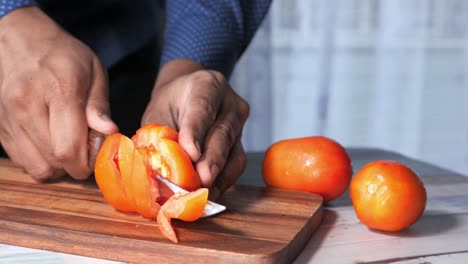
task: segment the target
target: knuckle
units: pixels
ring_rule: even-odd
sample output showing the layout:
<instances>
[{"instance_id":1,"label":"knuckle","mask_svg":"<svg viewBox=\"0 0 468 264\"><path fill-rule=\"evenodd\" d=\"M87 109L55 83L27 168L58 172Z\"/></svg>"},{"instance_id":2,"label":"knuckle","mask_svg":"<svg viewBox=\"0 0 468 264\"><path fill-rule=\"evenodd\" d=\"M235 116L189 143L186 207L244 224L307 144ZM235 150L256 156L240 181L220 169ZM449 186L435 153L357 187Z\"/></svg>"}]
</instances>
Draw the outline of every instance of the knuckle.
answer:
<instances>
[{"instance_id":1,"label":"knuckle","mask_svg":"<svg viewBox=\"0 0 468 264\"><path fill-rule=\"evenodd\" d=\"M244 120L249 116L250 112L250 106L248 102L241 98L240 97L239 106L239 112L241 116Z\"/></svg>"},{"instance_id":2,"label":"knuckle","mask_svg":"<svg viewBox=\"0 0 468 264\"><path fill-rule=\"evenodd\" d=\"M34 179L38 181L44 181L51 177L54 173L54 169L50 166L46 164L43 164L43 165L32 168L28 171L27 171L31 176Z\"/></svg>"},{"instance_id":3,"label":"knuckle","mask_svg":"<svg viewBox=\"0 0 468 264\"><path fill-rule=\"evenodd\" d=\"M49 95L51 99L57 99L60 101L67 93L66 89L71 86L72 81L64 78L59 78L54 76L54 77L49 78L48 83L50 90L49 89L50 94Z\"/></svg>"},{"instance_id":4,"label":"knuckle","mask_svg":"<svg viewBox=\"0 0 468 264\"><path fill-rule=\"evenodd\" d=\"M201 112L206 114L209 117L214 120L215 117L217 113L217 111L216 107L205 98L201 98L195 102L195 105L199 108Z\"/></svg>"},{"instance_id":5,"label":"knuckle","mask_svg":"<svg viewBox=\"0 0 468 264\"><path fill-rule=\"evenodd\" d=\"M81 98L84 91L83 87L86 87L86 82L87 84L86 78L78 75L68 76L65 75L61 77L54 75L50 75L45 84L47 88L48 86L47 95L49 101L53 101L56 103L61 103L59 102L65 103L66 99L76 99Z\"/></svg>"},{"instance_id":6,"label":"knuckle","mask_svg":"<svg viewBox=\"0 0 468 264\"><path fill-rule=\"evenodd\" d=\"M247 157L248 156L244 153L246 152L244 152L236 154L236 157L235 157L239 166L242 170L242 171L246 168L248 160Z\"/></svg>"},{"instance_id":7,"label":"knuckle","mask_svg":"<svg viewBox=\"0 0 468 264\"><path fill-rule=\"evenodd\" d=\"M8 89L7 88L3 96L3 99L4 103L7 107L16 108L22 108L27 105L26 103L29 96L30 89L29 85L25 82L21 82L16 85L15 86Z\"/></svg>"}]
</instances>

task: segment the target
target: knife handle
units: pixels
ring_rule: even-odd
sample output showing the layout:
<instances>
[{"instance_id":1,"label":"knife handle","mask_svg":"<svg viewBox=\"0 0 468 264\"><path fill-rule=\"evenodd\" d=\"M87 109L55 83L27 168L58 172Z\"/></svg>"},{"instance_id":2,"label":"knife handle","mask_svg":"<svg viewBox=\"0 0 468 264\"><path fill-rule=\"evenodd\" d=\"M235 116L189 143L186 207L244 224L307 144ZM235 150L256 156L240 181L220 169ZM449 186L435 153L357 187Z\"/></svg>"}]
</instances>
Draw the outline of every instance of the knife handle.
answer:
<instances>
[{"instance_id":1,"label":"knife handle","mask_svg":"<svg viewBox=\"0 0 468 264\"><path fill-rule=\"evenodd\" d=\"M88 133L88 165L91 170L95 170L94 169L96 158L100 148L106 137L105 135L91 128L89 128Z\"/></svg>"}]
</instances>

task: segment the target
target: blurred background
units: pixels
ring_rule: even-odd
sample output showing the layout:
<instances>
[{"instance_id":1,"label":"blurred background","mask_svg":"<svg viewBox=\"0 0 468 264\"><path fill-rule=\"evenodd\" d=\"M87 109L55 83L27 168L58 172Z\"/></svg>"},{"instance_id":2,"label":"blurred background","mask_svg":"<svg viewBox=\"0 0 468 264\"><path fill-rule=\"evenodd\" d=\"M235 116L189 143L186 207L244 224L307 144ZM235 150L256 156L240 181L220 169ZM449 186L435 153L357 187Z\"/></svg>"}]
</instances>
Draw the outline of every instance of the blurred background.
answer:
<instances>
[{"instance_id":1,"label":"blurred background","mask_svg":"<svg viewBox=\"0 0 468 264\"><path fill-rule=\"evenodd\" d=\"M243 140L248 151L262 151L275 141L288 138L315 135L329 136L347 147L375 147L397 152L466 174L468 171L468 0L455 0L275 0L266 19L249 48L241 59L231 79L232 86L251 104L251 115L246 126Z\"/></svg>"}]
</instances>

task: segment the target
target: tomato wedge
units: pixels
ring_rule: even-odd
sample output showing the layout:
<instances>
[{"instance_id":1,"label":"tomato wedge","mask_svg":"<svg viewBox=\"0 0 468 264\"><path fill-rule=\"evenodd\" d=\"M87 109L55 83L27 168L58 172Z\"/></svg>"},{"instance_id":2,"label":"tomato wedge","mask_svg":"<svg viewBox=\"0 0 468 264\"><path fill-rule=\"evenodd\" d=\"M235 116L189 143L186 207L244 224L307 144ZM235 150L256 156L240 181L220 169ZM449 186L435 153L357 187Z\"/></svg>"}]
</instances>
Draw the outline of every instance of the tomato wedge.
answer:
<instances>
[{"instance_id":1,"label":"tomato wedge","mask_svg":"<svg viewBox=\"0 0 468 264\"><path fill-rule=\"evenodd\" d=\"M208 200L208 189L204 188L201 188L195 191L183 194L178 193L172 196L161 208L157 216L158 225L162 233L169 239L175 243L178 243L178 240L174 230L171 224L171 219L179 219L185 221L194 221L200 218L203 212Z\"/></svg>"},{"instance_id":2,"label":"tomato wedge","mask_svg":"<svg viewBox=\"0 0 468 264\"><path fill-rule=\"evenodd\" d=\"M143 148L135 149L134 154L132 170L132 179L130 183L129 183L132 188L132 193L135 204L135 208L137 212L144 216L148 218L155 218L160 208L160 204L158 203L159 191L159 185L153 176L153 174L150 168L148 168L146 160L148 159L147 154L148 156L147 150Z\"/></svg>"},{"instance_id":3,"label":"tomato wedge","mask_svg":"<svg viewBox=\"0 0 468 264\"><path fill-rule=\"evenodd\" d=\"M175 233L170 224L170 218L176 218L186 221L194 221L200 217L206 205L208 193L208 189L201 189L201 182L188 155L178 143L178 133L171 128L154 124L141 127L131 139L119 133L108 136L101 147L96 159L95 172L95 178L98 186L107 202L117 210L125 212L136 212L147 218L157 218L161 232L174 242ZM156 175L158 174L165 177L180 186L192 192L183 195L175 194L164 184L158 182Z\"/></svg>"},{"instance_id":4,"label":"tomato wedge","mask_svg":"<svg viewBox=\"0 0 468 264\"><path fill-rule=\"evenodd\" d=\"M120 148L121 139L125 140L123 136L119 133L116 133L107 137L97 155L95 167L95 176L96 182L104 197L107 202L116 209L125 212L134 212L134 205L129 196L122 180L119 163L119 157L126 155L124 154Z\"/></svg>"}]
</instances>

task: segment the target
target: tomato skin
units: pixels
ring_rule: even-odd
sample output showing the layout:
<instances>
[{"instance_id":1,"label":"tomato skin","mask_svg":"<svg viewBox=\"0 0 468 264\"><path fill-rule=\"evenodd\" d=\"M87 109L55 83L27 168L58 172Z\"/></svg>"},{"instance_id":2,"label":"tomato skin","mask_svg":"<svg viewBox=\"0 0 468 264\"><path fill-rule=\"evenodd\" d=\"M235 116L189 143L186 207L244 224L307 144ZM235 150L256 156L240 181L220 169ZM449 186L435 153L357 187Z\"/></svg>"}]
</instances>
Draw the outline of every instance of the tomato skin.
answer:
<instances>
[{"instance_id":1,"label":"tomato skin","mask_svg":"<svg viewBox=\"0 0 468 264\"><path fill-rule=\"evenodd\" d=\"M350 180L353 172L350 159L345 149L337 142L328 138L320 136L296 138L279 141L271 145L267 150L263 161L262 174L264 180L267 186L271 187L289 189L314 193L321 195L325 202L335 199L344 193L349 185Z\"/></svg>"},{"instance_id":2,"label":"tomato skin","mask_svg":"<svg viewBox=\"0 0 468 264\"><path fill-rule=\"evenodd\" d=\"M426 205L427 195L424 185L415 172L408 167L401 163L393 161L385 161L379 160L367 164L360 170L356 174L351 182L350 189L350 195L356 215L362 223L370 228L385 231L393 232L400 231L407 228L416 222L424 212Z\"/></svg>"},{"instance_id":3,"label":"tomato skin","mask_svg":"<svg viewBox=\"0 0 468 264\"><path fill-rule=\"evenodd\" d=\"M116 133L107 137L100 149L96 158L95 169L95 180L105 199L111 206L118 210L126 212L134 212L134 205L132 201L125 192L125 187L122 181L121 175L115 162L114 159L118 152L122 136L120 133Z\"/></svg>"}]
</instances>

